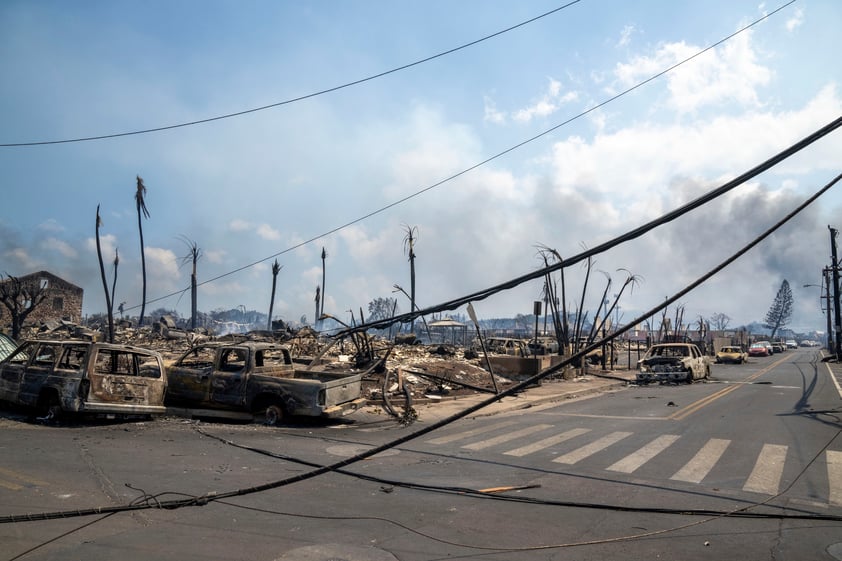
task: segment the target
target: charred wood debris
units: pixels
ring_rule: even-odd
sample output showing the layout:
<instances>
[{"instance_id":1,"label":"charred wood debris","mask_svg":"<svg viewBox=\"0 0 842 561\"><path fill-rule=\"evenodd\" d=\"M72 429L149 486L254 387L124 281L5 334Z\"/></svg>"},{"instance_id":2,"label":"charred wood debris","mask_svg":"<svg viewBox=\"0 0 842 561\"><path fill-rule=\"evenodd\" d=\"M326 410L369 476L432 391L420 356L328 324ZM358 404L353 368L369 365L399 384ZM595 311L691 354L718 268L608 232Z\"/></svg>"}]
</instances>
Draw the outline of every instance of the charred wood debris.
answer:
<instances>
[{"instance_id":1,"label":"charred wood debris","mask_svg":"<svg viewBox=\"0 0 842 561\"><path fill-rule=\"evenodd\" d=\"M373 360L383 360L383 367L373 370L363 380L363 397L403 424L410 424L417 416L412 404L436 402L443 399L478 393L497 393L518 382L518 376L508 376L489 372L485 358L479 345L465 346L450 344L421 344L414 336L405 334L392 340L359 333L339 341L325 336L308 326L299 329L261 330L217 336L203 327L194 330L179 328L172 318L164 316L148 325L137 327L127 321L116 321L114 342L154 350L161 353L166 366L196 345L210 341L222 344L246 341L269 341L287 345L295 362L302 364L319 364L324 368L353 369ZM99 341L105 340L107 325L81 325L64 320L53 320L25 326L21 333L21 339L75 339Z\"/></svg>"}]
</instances>

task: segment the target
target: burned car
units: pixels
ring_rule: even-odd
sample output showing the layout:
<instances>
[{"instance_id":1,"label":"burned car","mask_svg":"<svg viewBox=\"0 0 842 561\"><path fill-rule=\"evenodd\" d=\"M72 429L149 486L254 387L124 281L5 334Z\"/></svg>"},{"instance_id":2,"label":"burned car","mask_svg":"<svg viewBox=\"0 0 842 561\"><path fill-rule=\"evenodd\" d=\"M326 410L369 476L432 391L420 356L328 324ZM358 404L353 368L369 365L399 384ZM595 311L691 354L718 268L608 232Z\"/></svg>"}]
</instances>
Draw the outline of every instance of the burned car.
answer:
<instances>
[{"instance_id":1,"label":"burned car","mask_svg":"<svg viewBox=\"0 0 842 561\"><path fill-rule=\"evenodd\" d=\"M664 383L691 383L695 380L704 379L710 375L710 366L707 357L703 355L697 346L691 343L665 343L651 346L647 351L643 358L638 361L638 372L636 379L638 384L645 385L653 382Z\"/></svg>"},{"instance_id":2,"label":"burned car","mask_svg":"<svg viewBox=\"0 0 842 561\"><path fill-rule=\"evenodd\" d=\"M0 364L0 400L32 409L42 418L53 419L64 413L90 413L116 415L144 415L165 413L164 400L167 383L166 373L161 355L157 352L132 346L73 340L30 340L23 343Z\"/></svg>"}]
</instances>

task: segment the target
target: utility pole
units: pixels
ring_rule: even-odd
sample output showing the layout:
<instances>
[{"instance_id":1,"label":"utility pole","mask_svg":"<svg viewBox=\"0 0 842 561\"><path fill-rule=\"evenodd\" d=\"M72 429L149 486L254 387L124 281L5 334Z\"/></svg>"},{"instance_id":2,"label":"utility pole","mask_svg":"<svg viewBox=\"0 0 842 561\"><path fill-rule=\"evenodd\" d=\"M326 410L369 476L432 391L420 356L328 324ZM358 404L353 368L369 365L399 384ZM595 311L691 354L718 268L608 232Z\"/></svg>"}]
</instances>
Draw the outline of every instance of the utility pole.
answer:
<instances>
[{"instance_id":1,"label":"utility pole","mask_svg":"<svg viewBox=\"0 0 842 561\"><path fill-rule=\"evenodd\" d=\"M833 285L834 323L835 339L834 353L838 362L842 353L842 311L840 311L839 276L839 270L837 258L836 237L838 231L832 227L828 226L830 232L832 259L831 269L832 273Z\"/></svg>"},{"instance_id":2,"label":"utility pole","mask_svg":"<svg viewBox=\"0 0 842 561\"><path fill-rule=\"evenodd\" d=\"M826 346L828 353L831 353L833 348L832 337L831 306L830 287L830 269L826 267L823 270L823 275L826 303L826 321L827 325L826 330Z\"/></svg>"}]
</instances>

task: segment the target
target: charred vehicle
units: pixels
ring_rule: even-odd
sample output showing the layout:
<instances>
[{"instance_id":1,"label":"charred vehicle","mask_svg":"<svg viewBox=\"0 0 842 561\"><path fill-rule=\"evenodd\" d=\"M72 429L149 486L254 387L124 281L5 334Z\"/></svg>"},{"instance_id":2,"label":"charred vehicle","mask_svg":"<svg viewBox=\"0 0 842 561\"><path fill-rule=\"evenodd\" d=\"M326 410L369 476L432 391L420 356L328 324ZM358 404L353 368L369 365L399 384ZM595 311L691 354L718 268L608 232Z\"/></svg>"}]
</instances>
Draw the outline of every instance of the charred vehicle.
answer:
<instances>
[{"instance_id":1,"label":"charred vehicle","mask_svg":"<svg viewBox=\"0 0 842 561\"><path fill-rule=\"evenodd\" d=\"M636 377L637 383L643 385L654 382L665 383L671 382L676 383L682 382L691 383L695 380L704 379L710 375L710 367L708 359L694 343L666 343L650 346L643 358L638 361L638 373Z\"/></svg>"},{"instance_id":2,"label":"charred vehicle","mask_svg":"<svg viewBox=\"0 0 842 561\"><path fill-rule=\"evenodd\" d=\"M366 401L361 395L361 382L364 372L355 368L333 370L323 367L295 366L287 347L271 342L247 342L225 345L209 343L195 347L180 357L168 370L169 382L166 403L172 413L189 416L212 416L260 420L270 425L281 424L287 416L341 417L355 411Z\"/></svg>"},{"instance_id":3,"label":"charred vehicle","mask_svg":"<svg viewBox=\"0 0 842 561\"><path fill-rule=\"evenodd\" d=\"M62 340L58 341L34 340L24 342L0 364L0 400L34 409L41 416L48 419L55 418L64 413L87 413L129 415L163 414L167 379L161 355L154 351L131 346L85 341Z\"/></svg>"}]
</instances>

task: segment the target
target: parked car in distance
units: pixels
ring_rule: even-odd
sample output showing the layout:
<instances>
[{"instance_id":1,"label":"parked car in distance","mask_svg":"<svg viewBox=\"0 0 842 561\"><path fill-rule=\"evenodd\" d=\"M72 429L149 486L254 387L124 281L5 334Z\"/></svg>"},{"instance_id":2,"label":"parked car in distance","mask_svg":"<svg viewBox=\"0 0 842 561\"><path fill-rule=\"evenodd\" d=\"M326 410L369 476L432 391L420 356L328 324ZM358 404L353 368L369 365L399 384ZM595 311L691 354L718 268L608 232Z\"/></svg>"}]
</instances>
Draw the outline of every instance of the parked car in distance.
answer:
<instances>
[{"instance_id":1,"label":"parked car in distance","mask_svg":"<svg viewBox=\"0 0 842 561\"><path fill-rule=\"evenodd\" d=\"M790 340L786 340L786 347L789 349L794 349L798 348L798 345L796 341L792 339L788 339Z\"/></svg>"},{"instance_id":2,"label":"parked car in distance","mask_svg":"<svg viewBox=\"0 0 842 561\"><path fill-rule=\"evenodd\" d=\"M533 338L529 342L527 346L529 355L542 355L557 354L559 350L559 346L557 340L552 337L538 337L537 340Z\"/></svg>"},{"instance_id":3,"label":"parked car in distance","mask_svg":"<svg viewBox=\"0 0 842 561\"><path fill-rule=\"evenodd\" d=\"M771 342L773 353L780 353L785 351L786 347L783 343L779 342Z\"/></svg>"},{"instance_id":4,"label":"parked car in distance","mask_svg":"<svg viewBox=\"0 0 842 561\"><path fill-rule=\"evenodd\" d=\"M715 363L735 363L740 364L746 362L747 358L747 355L740 346L722 346L715 356Z\"/></svg>"},{"instance_id":5,"label":"parked car in distance","mask_svg":"<svg viewBox=\"0 0 842 561\"><path fill-rule=\"evenodd\" d=\"M757 342L750 345L747 353L749 357L763 357L772 355L766 343L762 342Z\"/></svg>"}]
</instances>

